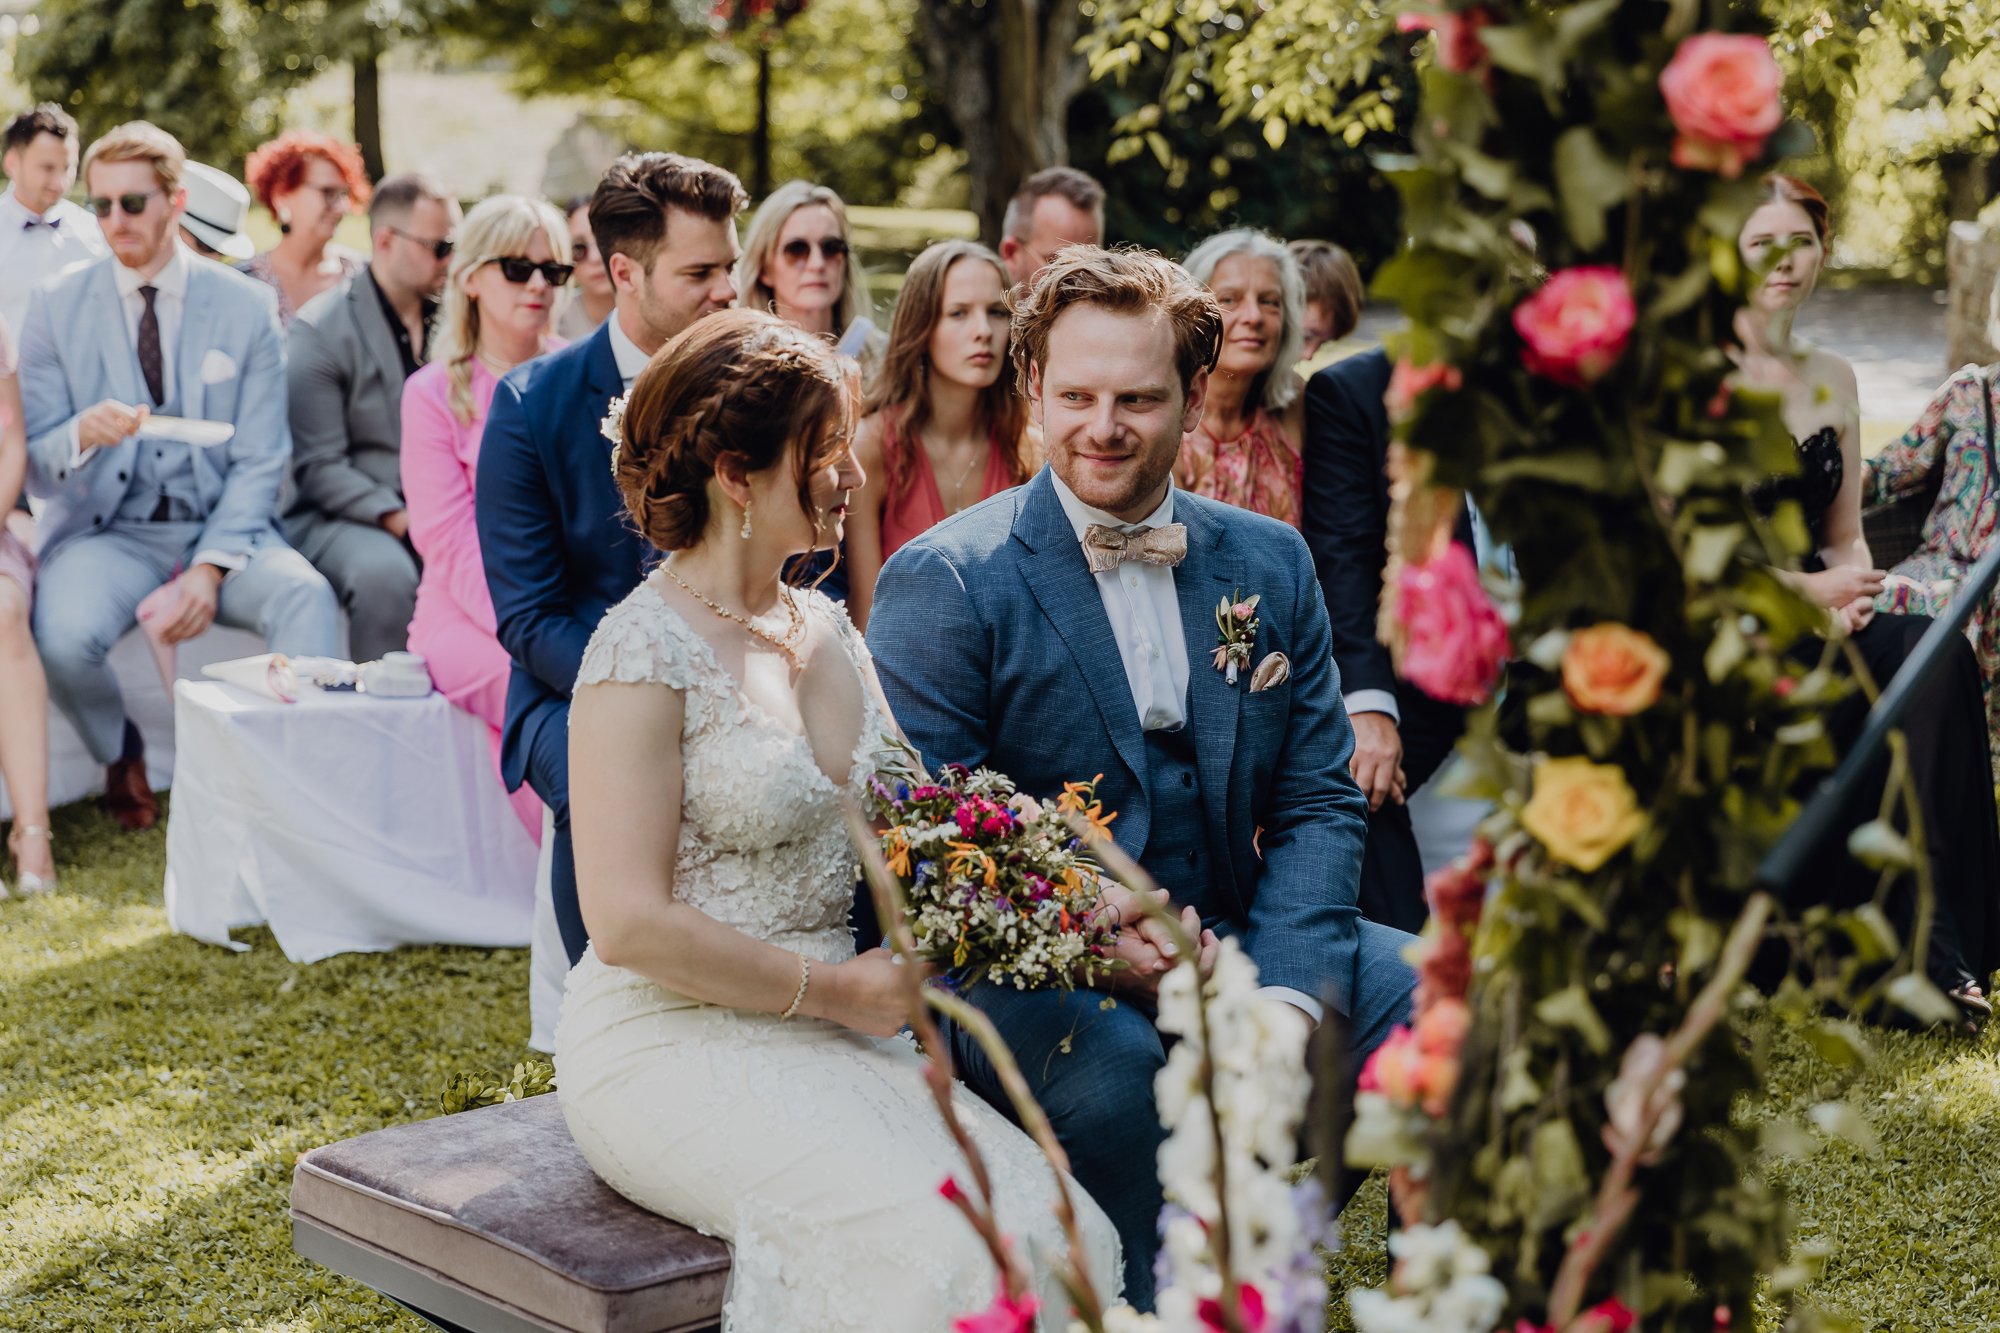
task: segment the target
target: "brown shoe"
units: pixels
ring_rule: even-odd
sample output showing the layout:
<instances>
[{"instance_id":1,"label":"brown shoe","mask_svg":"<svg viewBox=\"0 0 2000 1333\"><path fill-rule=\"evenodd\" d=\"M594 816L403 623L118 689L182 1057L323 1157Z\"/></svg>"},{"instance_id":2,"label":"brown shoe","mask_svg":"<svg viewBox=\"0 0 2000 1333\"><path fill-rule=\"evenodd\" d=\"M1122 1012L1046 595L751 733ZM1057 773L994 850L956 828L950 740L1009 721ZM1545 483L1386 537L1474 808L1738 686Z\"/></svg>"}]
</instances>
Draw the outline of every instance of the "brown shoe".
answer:
<instances>
[{"instance_id":1,"label":"brown shoe","mask_svg":"<svg viewBox=\"0 0 2000 1333\"><path fill-rule=\"evenodd\" d=\"M104 808L121 827L128 831L137 831L151 828L157 823L157 801L148 784L143 754L116 761L107 767L106 792L103 802Z\"/></svg>"}]
</instances>

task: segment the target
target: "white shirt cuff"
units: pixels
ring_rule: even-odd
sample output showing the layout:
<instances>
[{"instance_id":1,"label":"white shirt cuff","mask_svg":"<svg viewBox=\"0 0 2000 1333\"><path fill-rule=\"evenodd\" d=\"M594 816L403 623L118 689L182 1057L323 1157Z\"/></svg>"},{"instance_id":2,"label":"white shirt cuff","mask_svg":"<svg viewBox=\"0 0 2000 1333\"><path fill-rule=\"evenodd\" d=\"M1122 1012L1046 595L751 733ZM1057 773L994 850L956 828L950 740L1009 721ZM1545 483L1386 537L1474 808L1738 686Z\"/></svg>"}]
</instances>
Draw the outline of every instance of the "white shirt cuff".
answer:
<instances>
[{"instance_id":1,"label":"white shirt cuff","mask_svg":"<svg viewBox=\"0 0 2000 1333\"><path fill-rule=\"evenodd\" d=\"M70 448L70 453L64 469L66 473L76 471L92 457L92 452L83 450L80 440L80 416L70 421L67 431Z\"/></svg>"},{"instance_id":2,"label":"white shirt cuff","mask_svg":"<svg viewBox=\"0 0 2000 1333\"><path fill-rule=\"evenodd\" d=\"M1386 715L1400 727L1400 713L1394 691L1375 689L1362 689L1344 694L1346 710L1350 716L1361 713L1378 713Z\"/></svg>"},{"instance_id":3,"label":"white shirt cuff","mask_svg":"<svg viewBox=\"0 0 2000 1333\"><path fill-rule=\"evenodd\" d=\"M1259 987L1257 994L1262 997L1278 1000L1299 1009L1316 1026L1322 1021L1324 1012L1321 1004L1304 993L1288 987L1276 986Z\"/></svg>"},{"instance_id":4,"label":"white shirt cuff","mask_svg":"<svg viewBox=\"0 0 2000 1333\"><path fill-rule=\"evenodd\" d=\"M203 564L212 565L224 571L225 577L246 567L248 562L247 557L241 553L231 553L213 549L197 550L188 567Z\"/></svg>"}]
</instances>

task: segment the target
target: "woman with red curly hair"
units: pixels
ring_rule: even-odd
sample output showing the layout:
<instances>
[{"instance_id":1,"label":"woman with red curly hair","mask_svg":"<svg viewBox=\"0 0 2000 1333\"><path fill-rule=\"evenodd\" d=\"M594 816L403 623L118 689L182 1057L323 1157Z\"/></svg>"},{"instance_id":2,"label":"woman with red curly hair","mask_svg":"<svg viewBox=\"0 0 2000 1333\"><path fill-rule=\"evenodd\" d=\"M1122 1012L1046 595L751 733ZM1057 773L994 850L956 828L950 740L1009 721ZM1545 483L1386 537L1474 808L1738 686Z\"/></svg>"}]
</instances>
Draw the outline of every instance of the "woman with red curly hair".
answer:
<instances>
[{"instance_id":1,"label":"woman with red curly hair","mask_svg":"<svg viewBox=\"0 0 2000 1333\"><path fill-rule=\"evenodd\" d=\"M291 130L251 152L246 164L246 184L279 223L282 235L277 247L240 265L243 272L271 286L277 292L280 322L285 326L305 303L361 270L367 257L330 243L340 223L353 209L367 205L371 189L356 147L315 131Z\"/></svg>"}]
</instances>

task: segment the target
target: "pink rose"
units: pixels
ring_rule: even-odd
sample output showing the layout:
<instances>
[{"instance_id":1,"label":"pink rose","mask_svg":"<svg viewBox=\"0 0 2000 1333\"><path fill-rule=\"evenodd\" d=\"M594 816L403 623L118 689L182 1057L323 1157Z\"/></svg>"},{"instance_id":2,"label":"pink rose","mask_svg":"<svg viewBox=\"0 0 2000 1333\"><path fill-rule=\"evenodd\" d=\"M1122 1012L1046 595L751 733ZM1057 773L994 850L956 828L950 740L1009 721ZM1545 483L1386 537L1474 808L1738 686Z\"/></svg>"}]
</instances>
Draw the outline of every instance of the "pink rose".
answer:
<instances>
[{"instance_id":1,"label":"pink rose","mask_svg":"<svg viewBox=\"0 0 2000 1333\"><path fill-rule=\"evenodd\" d=\"M1247 621L1254 612L1254 607L1248 603L1236 603L1232 608L1232 614L1238 621Z\"/></svg>"},{"instance_id":2,"label":"pink rose","mask_svg":"<svg viewBox=\"0 0 2000 1333\"><path fill-rule=\"evenodd\" d=\"M1612 265L1570 268L1553 274L1542 287L1518 305L1513 312L1513 323L1524 344L1522 359L1527 371L1579 389L1607 373L1622 356L1637 318L1637 309L1622 271Z\"/></svg>"},{"instance_id":3,"label":"pink rose","mask_svg":"<svg viewBox=\"0 0 2000 1333\"><path fill-rule=\"evenodd\" d=\"M1418 1067L1420 1059L1410 1027L1398 1025L1368 1057L1357 1082L1358 1090L1380 1092L1393 1103L1405 1106L1413 1104L1419 1094Z\"/></svg>"},{"instance_id":4,"label":"pink rose","mask_svg":"<svg viewBox=\"0 0 2000 1333\"><path fill-rule=\"evenodd\" d=\"M1258 1288L1248 1283L1239 1283L1237 1289L1238 1294L1237 1325L1251 1333L1260 1333L1269 1327L1269 1315L1264 1298ZM1204 1297L1197 1304L1197 1316L1205 1333L1223 1333L1231 1327L1220 1300L1214 1297Z\"/></svg>"},{"instance_id":5,"label":"pink rose","mask_svg":"<svg viewBox=\"0 0 2000 1333\"><path fill-rule=\"evenodd\" d=\"M1471 1011L1462 999L1440 998L1430 1003L1416 1023L1413 1033L1419 1049L1426 1055L1457 1056L1471 1027Z\"/></svg>"},{"instance_id":6,"label":"pink rose","mask_svg":"<svg viewBox=\"0 0 2000 1333\"><path fill-rule=\"evenodd\" d=\"M1660 88L1677 133L1672 152L1674 165L1687 169L1712 171L1732 180L1740 176L1746 164L1760 156L1767 140L1783 123L1780 102L1782 75L1765 38L1754 34L1699 33L1684 40L1660 76Z\"/></svg>"},{"instance_id":7,"label":"pink rose","mask_svg":"<svg viewBox=\"0 0 2000 1333\"><path fill-rule=\"evenodd\" d=\"M951 1326L952 1333L1035 1333L1035 1318L1039 1305L1037 1297L1031 1293L1025 1294L1017 1300L1009 1297L1003 1287L996 1295L993 1304L983 1311L956 1319Z\"/></svg>"},{"instance_id":8,"label":"pink rose","mask_svg":"<svg viewBox=\"0 0 2000 1333\"><path fill-rule=\"evenodd\" d=\"M1479 35L1480 29L1492 23L1492 16L1484 7L1475 5L1461 12L1407 13L1398 18L1398 31L1434 31L1437 36L1437 57L1439 65L1449 72L1462 75L1484 75L1489 62L1487 49Z\"/></svg>"},{"instance_id":9,"label":"pink rose","mask_svg":"<svg viewBox=\"0 0 2000 1333\"><path fill-rule=\"evenodd\" d=\"M1439 556L1423 565L1404 565L1398 577L1396 613L1406 636L1402 673L1410 681L1438 700L1472 707L1485 701L1498 679L1508 648L1507 627L1482 590L1472 555L1462 543L1451 542Z\"/></svg>"},{"instance_id":10,"label":"pink rose","mask_svg":"<svg viewBox=\"0 0 2000 1333\"><path fill-rule=\"evenodd\" d=\"M1399 422L1409 419L1414 413L1417 401L1423 394L1435 388L1454 391L1463 386L1463 376L1459 368L1448 363L1414 364L1405 359L1397 361L1385 397L1385 406L1392 421Z\"/></svg>"}]
</instances>

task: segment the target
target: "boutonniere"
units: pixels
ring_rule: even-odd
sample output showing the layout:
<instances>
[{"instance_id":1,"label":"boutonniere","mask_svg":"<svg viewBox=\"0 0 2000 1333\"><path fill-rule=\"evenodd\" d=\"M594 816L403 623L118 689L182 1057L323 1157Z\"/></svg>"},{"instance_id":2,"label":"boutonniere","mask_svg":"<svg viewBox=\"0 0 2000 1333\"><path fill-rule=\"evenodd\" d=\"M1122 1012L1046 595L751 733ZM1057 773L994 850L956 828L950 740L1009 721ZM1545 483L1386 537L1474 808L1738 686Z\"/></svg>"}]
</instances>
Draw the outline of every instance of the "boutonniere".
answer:
<instances>
[{"instance_id":1,"label":"boutonniere","mask_svg":"<svg viewBox=\"0 0 2000 1333\"><path fill-rule=\"evenodd\" d=\"M1226 681L1231 687L1237 683L1240 670L1249 665L1259 625L1256 611L1262 595L1253 595L1246 599L1240 599L1240 591L1233 590L1231 596L1222 600L1217 609L1218 644L1213 653L1213 667L1225 674Z\"/></svg>"}]
</instances>

